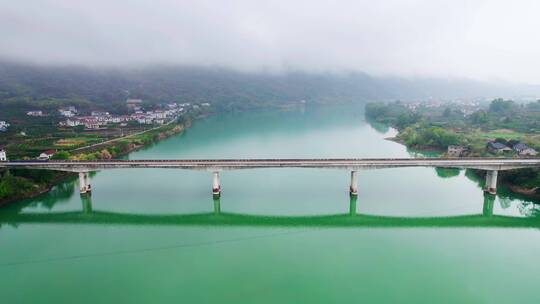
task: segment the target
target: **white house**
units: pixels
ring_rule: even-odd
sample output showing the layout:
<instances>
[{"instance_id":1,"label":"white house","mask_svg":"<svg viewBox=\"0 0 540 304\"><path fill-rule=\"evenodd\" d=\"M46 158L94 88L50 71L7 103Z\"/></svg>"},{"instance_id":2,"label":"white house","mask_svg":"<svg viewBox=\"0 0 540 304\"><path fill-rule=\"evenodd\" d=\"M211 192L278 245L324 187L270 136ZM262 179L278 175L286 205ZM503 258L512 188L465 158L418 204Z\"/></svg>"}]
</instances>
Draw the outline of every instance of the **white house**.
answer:
<instances>
[{"instance_id":1,"label":"white house","mask_svg":"<svg viewBox=\"0 0 540 304\"><path fill-rule=\"evenodd\" d=\"M109 116L110 114L109 112L99 111L92 111L91 114L91 116Z\"/></svg>"},{"instance_id":2,"label":"white house","mask_svg":"<svg viewBox=\"0 0 540 304\"><path fill-rule=\"evenodd\" d=\"M108 122L115 123L119 123L121 122L121 118L117 116L112 116L108 118L107 121Z\"/></svg>"},{"instance_id":3,"label":"white house","mask_svg":"<svg viewBox=\"0 0 540 304\"><path fill-rule=\"evenodd\" d=\"M7 131L7 130L10 125L10 124L5 121L0 121L0 132L4 132Z\"/></svg>"},{"instance_id":4,"label":"white house","mask_svg":"<svg viewBox=\"0 0 540 304\"><path fill-rule=\"evenodd\" d=\"M84 124L85 128L90 129L99 129L100 124L99 123L96 119L88 118L81 120L81 123Z\"/></svg>"},{"instance_id":5,"label":"white house","mask_svg":"<svg viewBox=\"0 0 540 304\"><path fill-rule=\"evenodd\" d=\"M165 119L166 117L166 112L165 112L161 110L157 110L155 111L154 112L153 117L157 119Z\"/></svg>"},{"instance_id":6,"label":"white house","mask_svg":"<svg viewBox=\"0 0 540 304\"><path fill-rule=\"evenodd\" d=\"M40 110L33 110L35 111L31 111L27 112L27 116L32 116L36 117L43 116L43 112Z\"/></svg>"},{"instance_id":7,"label":"white house","mask_svg":"<svg viewBox=\"0 0 540 304\"><path fill-rule=\"evenodd\" d=\"M75 116L75 112L73 112L70 110L62 109L60 109L58 110L61 115L65 117L73 117Z\"/></svg>"},{"instance_id":8,"label":"white house","mask_svg":"<svg viewBox=\"0 0 540 304\"><path fill-rule=\"evenodd\" d=\"M71 120L73 119L70 119L66 120L66 125L72 127L79 126L81 124L79 120L77 119Z\"/></svg>"},{"instance_id":9,"label":"white house","mask_svg":"<svg viewBox=\"0 0 540 304\"><path fill-rule=\"evenodd\" d=\"M0 147L0 161L7 161L7 156L6 152L4 148Z\"/></svg>"},{"instance_id":10,"label":"white house","mask_svg":"<svg viewBox=\"0 0 540 304\"><path fill-rule=\"evenodd\" d=\"M43 152L39 155L39 159L46 160L51 158L56 152L55 150L48 150Z\"/></svg>"},{"instance_id":11,"label":"white house","mask_svg":"<svg viewBox=\"0 0 540 304\"><path fill-rule=\"evenodd\" d=\"M151 124L153 123L153 119L150 117L141 117L137 119L138 123L141 124Z\"/></svg>"}]
</instances>

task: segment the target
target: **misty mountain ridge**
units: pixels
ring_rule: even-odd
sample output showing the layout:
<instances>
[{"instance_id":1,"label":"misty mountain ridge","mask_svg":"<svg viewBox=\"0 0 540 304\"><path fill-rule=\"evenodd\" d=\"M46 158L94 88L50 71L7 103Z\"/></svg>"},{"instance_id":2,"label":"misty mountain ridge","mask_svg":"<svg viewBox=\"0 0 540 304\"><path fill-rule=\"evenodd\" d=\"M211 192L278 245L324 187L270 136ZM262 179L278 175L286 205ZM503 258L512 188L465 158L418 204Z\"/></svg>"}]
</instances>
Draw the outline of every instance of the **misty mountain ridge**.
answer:
<instances>
[{"instance_id":1,"label":"misty mountain ridge","mask_svg":"<svg viewBox=\"0 0 540 304\"><path fill-rule=\"evenodd\" d=\"M357 102L398 100L457 99L482 99L498 97L508 98L533 97L540 96L540 86L482 82L463 79L378 77L359 72L341 73L309 73L296 71L283 73L256 73L240 72L229 69L191 66L161 66L125 69L99 69L77 66L43 66L2 62L0 66L0 101L39 100L51 98L60 99L82 99L101 104L122 102L127 98L139 98L149 102L210 102L218 106L228 106L233 105L244 107L296 102L303 100L316 103Z\"/></svg>"}]
</instances>

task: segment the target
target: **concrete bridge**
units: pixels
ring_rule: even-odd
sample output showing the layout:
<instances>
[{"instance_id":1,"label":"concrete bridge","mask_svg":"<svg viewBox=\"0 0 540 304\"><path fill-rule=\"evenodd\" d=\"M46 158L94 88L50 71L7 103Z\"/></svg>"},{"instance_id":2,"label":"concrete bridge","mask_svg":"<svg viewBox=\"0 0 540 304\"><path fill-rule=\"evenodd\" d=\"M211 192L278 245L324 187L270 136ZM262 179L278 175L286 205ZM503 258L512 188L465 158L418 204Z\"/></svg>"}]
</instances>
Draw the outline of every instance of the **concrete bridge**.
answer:
<instances>
[{"instance_id":1,"label":"concrete bridge","mask_svg":"<svg viewBox=\"0 0 540 304\"><path fill-rule=\"evenodd\" d=\"M351 195L357 195L358 190L357 172L361 170L410 167L432 167L487 170L485 191L494 194L496 193L498 171L528 168L540 168L540 158L397 158L375 159L341 158L333 158L331 159L195 159L173 160L111 160L89 161L41 161L37 160L23 161L6 161L0 162L0 168L19 168L66 171L79 173L80 187L81 194L90 193L91 187L88 172L109 169L136 168L153 168L199 170L205 170L213 173L213 180L212 191L215 196L219 196L221 192L220 172L227 170L273 168L322 168L348 170L351 175L349 191Z\"/></svg>"}]
</instances>

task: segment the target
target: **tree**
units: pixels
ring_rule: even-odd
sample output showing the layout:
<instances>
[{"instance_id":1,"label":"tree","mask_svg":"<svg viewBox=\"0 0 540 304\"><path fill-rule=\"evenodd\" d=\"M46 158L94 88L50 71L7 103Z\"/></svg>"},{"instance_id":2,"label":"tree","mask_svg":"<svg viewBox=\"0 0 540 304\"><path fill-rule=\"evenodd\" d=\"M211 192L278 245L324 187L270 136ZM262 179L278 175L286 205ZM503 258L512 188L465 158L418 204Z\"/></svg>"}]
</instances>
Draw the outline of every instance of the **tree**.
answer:
<instances>
[{"instance_id":1,"label":"tree","mask_svg":"<svg viewBox=\"0 0 540 304\"><path fill-rule=\"evenodd\" d=\"M112 158L112 156L110 152L106 149L103 149L100 153L100 158L103 159L107 159L107 160Z\"/></svg>"},{"instance_id":2,"label":"tree","mask_svg":"<svg viewBox=\"0 0 540 304\"><path fill-rule=\"evenodd\" d=\"M516 107L516 105L514 101L510 100L504 100L500 98L492 101L489 107L489 111L491 112L498 113L507 113L509 112Z\"/></svg>"},{"instance_id":3,"label":"tree","mask_svg":"<svg viewBox=\"0 0 540 304\"><path fill-rule=\"evenodd\" d=\"M388 108L385 104L377 103L367 103L365 107L366 115L370 118L377 119L384 116L388 113Z\"/></svg>"},{"instance_id":4,"label":"tree","mask_svg":"<svg viewBox=\"0 0 540 304\"><path fill-rule=\"evenodd\" d=\"M471 118L472 123L477 124L484 124L488 122L488 115L485 111L481 110L479 110L470 115L470 120Z\"/></svg>"},{"instance_id":5,"label":"tree","mask_svg":"<svg viewBox=\"0 0 540 304\"><path fill-rule=\"evenodd\" d=\"M60 151L56 153L51 157L51 159L56 160L66 160L70 158L70 153L66 151Z\"/></svg>"},{"instance_id":6,"label":"tree","mask_svg":"<svg viewBox=\"0 0 540 304\"><path fill-rule=\"evenodd\" d=\"M452 110L448 107L446 107L445 110L444 110L442 115L447 118L451 116L452 112Z\"/></svg>"}]
</instances>

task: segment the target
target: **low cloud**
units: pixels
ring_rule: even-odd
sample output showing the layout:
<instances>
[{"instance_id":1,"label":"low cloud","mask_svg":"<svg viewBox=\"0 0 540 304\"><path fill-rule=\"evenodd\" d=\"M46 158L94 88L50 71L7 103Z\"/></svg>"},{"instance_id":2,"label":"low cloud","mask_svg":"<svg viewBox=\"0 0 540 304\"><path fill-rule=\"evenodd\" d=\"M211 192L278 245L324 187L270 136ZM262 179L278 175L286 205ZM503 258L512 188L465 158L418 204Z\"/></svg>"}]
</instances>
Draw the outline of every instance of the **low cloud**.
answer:
<instances>
[{"instance_id":1,"label":"low cloud","mask_svg":"<svg viewBox=\"0 0 540 304\"><path fill-rule=\"evenodd\" d=\"M378 75L464 77L485 80L498 79L517 82L540 83L538 76L540 69L540 41L537 37L540 20L537 15L540 10L540 2L535 0L511 1L496 0L488 1L387 0L383 1L251 1L247 0L215 1L200 0L196 1L157 0L149 1L123 0L114 1L27 0L23 1L4 1L0 7L0 59L44 64L73 64L95 66L137 66L159 64L182 64L225 67L245 71L277 71L295 70L322 72L361 71Z\"/></svg>"}]
</instances>

